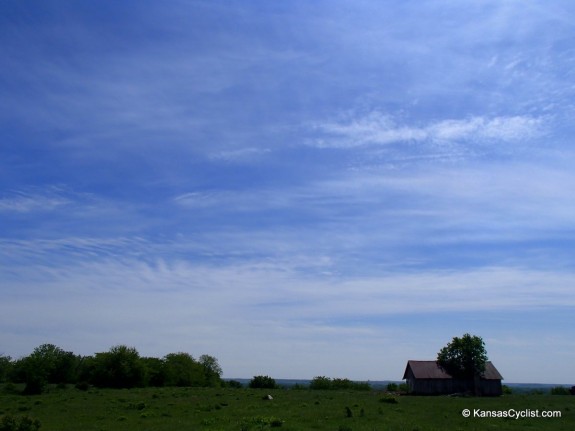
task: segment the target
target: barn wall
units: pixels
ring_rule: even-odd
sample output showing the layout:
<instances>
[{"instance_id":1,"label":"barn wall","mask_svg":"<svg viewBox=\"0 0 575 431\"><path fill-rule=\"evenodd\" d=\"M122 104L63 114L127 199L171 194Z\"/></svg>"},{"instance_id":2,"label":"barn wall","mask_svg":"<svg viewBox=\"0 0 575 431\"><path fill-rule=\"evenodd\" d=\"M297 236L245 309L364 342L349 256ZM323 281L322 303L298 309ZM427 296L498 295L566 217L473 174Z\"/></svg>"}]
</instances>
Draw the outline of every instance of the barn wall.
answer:
<instances>
[{"instance_id":1,"label":"barn wall","mask_svg":"<svg viewBox=\"0 0 575 431\"><path fill-rule=\"evenodd\" d=\"M450 379L422 379L408 378L407 382L410 393L422 395L443 395L457 393L464 393L469 392L474 393L473 381ZM497 380L481 380L478 384L477 388L479 395L492 396L496 396L501 395L502 391L501 386L501 381Z\"/></svg>"},{"instance_id":2,"label":"barn wall","mask_svg":"<svg viewBox=\"0 0 575 431\"><path fill-rule=\"evenodd\" d=\"M490 396L498 396L502 395L502 385L500 380L481 380L481 395Z\"/></svg>"}]
</instances>

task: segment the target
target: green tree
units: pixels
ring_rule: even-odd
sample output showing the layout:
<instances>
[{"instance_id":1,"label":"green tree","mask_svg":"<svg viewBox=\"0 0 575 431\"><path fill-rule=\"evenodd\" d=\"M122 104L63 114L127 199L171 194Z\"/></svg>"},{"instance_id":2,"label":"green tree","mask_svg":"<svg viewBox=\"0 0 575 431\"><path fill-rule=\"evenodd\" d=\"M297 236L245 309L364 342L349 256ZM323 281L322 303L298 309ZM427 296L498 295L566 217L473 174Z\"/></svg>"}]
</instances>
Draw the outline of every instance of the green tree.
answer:
<instances>
[{"instance_id":1,"label":"green tree","mask_svg":"<svg viewBox=\"0 0 575 431\"><path fill-rule=\"evenodd\" d=\"M43 392L47 384L47 377L48 373L44 364L38 356L34 355L30 355L17 361L15 365L17 378L17 381L21 381L25 383L25 385L23 393L27 395L37 395Z\"/></svg>"},{"instance_id":2,"label":"green tree","mask_svg":"<svg viewBox=\"0 0 575 431\"><path fill-rule=\"evenodd\" d=\"M54 383L54 379L58 374L58 367L60 363L60 358L64 356L65 352L58 347L52 344L42 344L34 349L32 353L28 356L20 359L14 364L14 376L16 381L20 381L25 383L24 393L30 395L41 394L48 383Z\"/></svg>"},{"instance_id":3,"label":"green tree","mask_svg":"<svg viewBox=\"0 0 575 431\"><path fill-rule=\"evenodd\" d=\"M570 392L569 388L562 386L557 386L550 389L550 394L553 395L568 395L571 393Z\"/></svg>"},{"instance_id":4,"label":"green tree","mask_svg":"<svg viewBox=\"0 0 575 431\"><path fill-rule=\"evenodd\" d=\"M164 358L165 368L166 386L205 386L206 383L203 366L193 358L190 354L182 352L169 354Z\"/></svg>"},{"instance_id":5,"label":"green tree","mask_svg":"<svg viewBox=\"0 0 575 431\"><path fill-rule=\"evenodd\" d=\"M47 374L47 379L48 383L56 384L59 383L70 383L76 380L77 375L78 359L72 352L67 352L60 348L52 344L42 344L34 350L33 355L37 355L44 364Z\"/></svg>"},{"instance_id":6,"label":"green tree","mask_svg":"<svg viewBox=\"0 0 575 431\"><path fill-rule=\"evenodd\" d=\"M277 385L274 379L268 376L254 376L251 380L248 387L252 388L273 389L277 388Z\"/></svg>"},{"instance_id":7,"label":"green tree","mask_svg":"<svg viewBox=\"0 0 575 431\"><path fill-rule=\"evenodd\" d=\"M96 367L96 360L94 356L78 356L78 360L77 377L76 382L84 384L90 383L94 384L94 380Z\"/></svg>"},{"instance_id":8,"label":"green tree","mask_svg":"<svg viewBox=\"0 0 575 431\"><path fill-rule=\"evenodd\" d=\"M312 379L312 380L310 384L310 389L317 390L324 390L331 389L332 387L332 381L330 378L323 376L317 376Z\"/></svg>"},{"instance_id":9,"label":"green tree","mask_svg":"<svg viewBox=\"0 0 575 431\"><path fill-rule=\"evenodd\" d=\"M205 379L207 386L221 386L221 381L222 369L219 364L216 358L212 356L203 354L199 358L199 363L203 366Z\"/></svg>"},{"instance_id":10,"label":"green tree","mask_svg":"<svg viewBox=\"0 0 575 431\"><path fill-rule=\"evenodd\" d=\"M473 380L474 392L476 392L476 381L482 376L485 371L486 363L488 359L484 343L481 337L471 335L467 333L460 338L456 337L446 346L441 349L437 357L437 364L449 374L455 378Z\"/></svg>"},{"instance_id":11,"label":"green tree","mask_svg":"<svg viewBox=\"0 0 575 431\"><path fill-rule=\"evenodd\" d=\"M111 348L108 352L96 353L94 360L92 374L93 384L100 387L123 388L142 387L145 382L145 369L138 352L135 348L123 345L119 345Z\"/></svg>"},{"instance_id":12,"label":"green tree","mask_svg":"<svg viewBox=\"0 0 575 431\"><path fill-rule=\"evenodd\" d=\"M0 355L0 383L7 381L11 373L13 364L10 357L8 356Z\"/></svg>"},{"instance_id":13,"label":"green tree","mask_svg":"<svg viewBox=\"0 0 575 431\"><path fill-rule=\"evenodd\" d=\"M165 385L166 380L166 376L165 363L163 359L152 357L145 357L141 359L146 371L146 385L156 387L161 387Z\"/></svg>"}]
</instances>

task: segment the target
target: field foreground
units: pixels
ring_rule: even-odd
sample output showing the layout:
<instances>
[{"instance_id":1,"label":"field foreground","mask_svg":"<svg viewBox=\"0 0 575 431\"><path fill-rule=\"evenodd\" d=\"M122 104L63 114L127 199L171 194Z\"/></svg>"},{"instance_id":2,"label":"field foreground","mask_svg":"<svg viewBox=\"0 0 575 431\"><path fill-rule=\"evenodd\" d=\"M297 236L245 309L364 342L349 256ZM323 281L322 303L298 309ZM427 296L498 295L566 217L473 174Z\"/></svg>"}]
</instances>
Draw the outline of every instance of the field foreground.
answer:
<instances>
[{"instance_id":1,"label":"field foreground","mask_svg":"<svg viewBox=\"0 0 575 431\"><path fill-rule=\"evenodd\" d=\"M153 388L122 390L94 389L84 392L73 388L55 389L38 396L25 396L17 394L0 394L0 416L9 415L16 417L27 416L41 421L41 431L95 430L100 431L127 430L151 431L170 430L229 430L240 431L277 429L278 431L311 430L350 431L397 430L418 431L433 430L575 430L575 396L513 395L496 398L479 398L388 396L381 392L286 390L271 390L183 388ZM542 415L545 411L559 411L562 416L549 418L539 417L508 418L496 417L473 417L478 415L517 414L527 416ZM467 408L471 417L465 418L462 413ZM274 400L262 399L270 393Z\"/></svg>"}]
</instances>

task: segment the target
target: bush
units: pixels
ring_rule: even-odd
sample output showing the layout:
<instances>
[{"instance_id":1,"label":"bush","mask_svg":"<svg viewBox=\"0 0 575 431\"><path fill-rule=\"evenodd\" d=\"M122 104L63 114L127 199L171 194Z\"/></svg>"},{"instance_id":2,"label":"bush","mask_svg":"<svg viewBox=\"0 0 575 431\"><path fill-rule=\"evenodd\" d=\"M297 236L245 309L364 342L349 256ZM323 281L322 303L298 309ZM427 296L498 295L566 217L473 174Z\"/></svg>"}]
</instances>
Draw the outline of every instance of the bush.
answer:
<instances>
[{"instance_id":1,"label":"bush","mask_svg":"<svg viewBox=\"0 0 575 431\"><path fill-rule=\"evenodd\" d=\"M127 409L134 410L142 411L143 410L146 408L146 404L143 402L140 402L136 403L130 403L127 407Z\"/></svg>"},{"instance_id":2,"label":"bush","mask_svg":"<svg viewBox=\"0 0 575 431\"><path fill-rule=\"evenodd\" d=\"M26 384L22 394L26 395L40 395L44 390L46 386L46 380L42 376L38 375L29 375L26 380Z\"/></svg>"},{"instance_id":3,"label":"bush","mask_svg":"<svg viewBox=\"0 0 575 431\"><path fill-rule=\"evenodd\" d=\"M35 431L40 429L41 424L37 419L33 419L27 416L22 416L19 420L11 415L5 415L0 422L0 431Z\"/></svg>"},{"instance_id":4,"label":"bush","mask_svg":"<svg viewBox=\"0 0 575 431\"><path fill-rule=\"evenodd\" d=\"M78 382L75 386L75 388L81 391L85 391L89 390L90 386L88 382L82 381L84 382Z\"/></svg>"},{"instance_id":5,"label":"bush","mask_svg":"<svg viewBox=\"0 0 575 431\"><path fill-rule=\"evenodd\" d=\"M11 358L8 356L0 355L0 383L3 382L7 381L9 376L11 372L12 366Z\"/></svg>"},{"instance_id":6,"label":"bush","mask_svg":"<svg viewBox=\"0 0 575 431\"><path fill-rule=\"evenodd\" d=\"M19 391L18 390L15 384L10 382L11 383L6 383L3 388L3 392L7 394L15 394Z\"/></svg>"},{"instance_id":7,"label":"bush","mask_svg":"<svg viewBox=\"0 0 575 431\"><path fill-rule=\"evenodd\" d=\"M273 428L280 427L283 425L284 421L276 417L270 416L271 417L259 416L248 418L243 418L240 422L240 431L246 431L252 429L252 427L256 427L256 429L264 429L268 427Z\"/></svg>"},{"instance_id":8,"label":"bush","mask_svg":"<svg viewBox=\"0 0 575 431\"><path fill-rule=\"evenodd\" d=\"M395 397L388 395L386 395L381 398L380 399L379 401L383 403L396 404L398 403L397 399Z\"/></svg>"},{"instance_id":9,"label":"bush","mask_svg":"<svg viewBox=\"0 0 575 431\"><path fill-rule=\"evenodd\" d=\"M551 395L568 395L570 394L570 390L567 388L562 386L558 386L557 387L553 387L550 391Z\"/></svg>"},{"instance_id":10,"label":"bush","mask_svg":"<svg viewBox=\"0 0 575 431\"><path fill-rule=\"evenodd\" d=\"M327 377L322 376L318 376L313 378L310 384L310 389L319 390L331 389L331 379Z\"/></svg>"},{"instance_id":11,"label":"bush","mask_svg":"<svg viewBox=\"0 0 575 431\"><path fill-rule=\"evenodd\" d=\"M249 384L250 389L251 388L262 389L273 389L277 388L277 385L274 379L268 376L254 376L251 380Z\"/></svg>"},{"instance_id":12,"label":"bush","mask_svg":"<svg viewBox=\"0 0 575 431\"><path fill-rule=\"evenodd\" d=\"M234 380L230 380L225 382L225 386L231 388L239 389L243 387L243 385L238 381Z\"/></svg>"},{"instance_id":13,"label":"bush","mask_svg":"<svg viewBox=\"0 0 575 431\"><path fill-rule=\"evenodd\" d=\"M346 378L339 378L331 379L327 377L322 376L315 377L310 384L310 389L319 390L342 390L340 389L349 390L371 390L371 385L367 382L354 382Z\"/></svg>"},{"instance_id":14,"label":"bush","mask_svg":"<svg viewBox=\"0 0 575 431\"><path fill-rule=\"evenodd\" d=\"M388 383L387 387L387 391L390 392L397 392L398 390L398 385L395 383Z\"/></svg>"}]
</instances>

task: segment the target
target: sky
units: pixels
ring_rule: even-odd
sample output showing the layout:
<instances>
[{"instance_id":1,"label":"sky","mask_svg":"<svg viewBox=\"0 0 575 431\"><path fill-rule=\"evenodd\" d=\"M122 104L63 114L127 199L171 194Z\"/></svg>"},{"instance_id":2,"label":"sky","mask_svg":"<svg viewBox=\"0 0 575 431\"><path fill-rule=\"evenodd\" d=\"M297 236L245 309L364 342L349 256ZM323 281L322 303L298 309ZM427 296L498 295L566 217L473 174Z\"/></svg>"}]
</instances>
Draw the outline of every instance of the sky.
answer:
<instances>
[{"instance_id":1,"label":"sky","mask_svg":"<svg viewBox=\"0 0 575 431\"><path fill-rule=\"evenodd\" d=\"M45 342L87 356L122 343L137 348L140 355L160 357L175 352L216 356L227 378L249 378L256 375L308 379L319 375L360 380L401 380L407 359L432 360L452 338L467 333L483 337L488 355L508 383L575 384L575 115L575 3L571 1L503 0L454 1L262 0L116 1L2 0L0 12L0 353L18 359Z\"/></svg>"}]
</instances>

